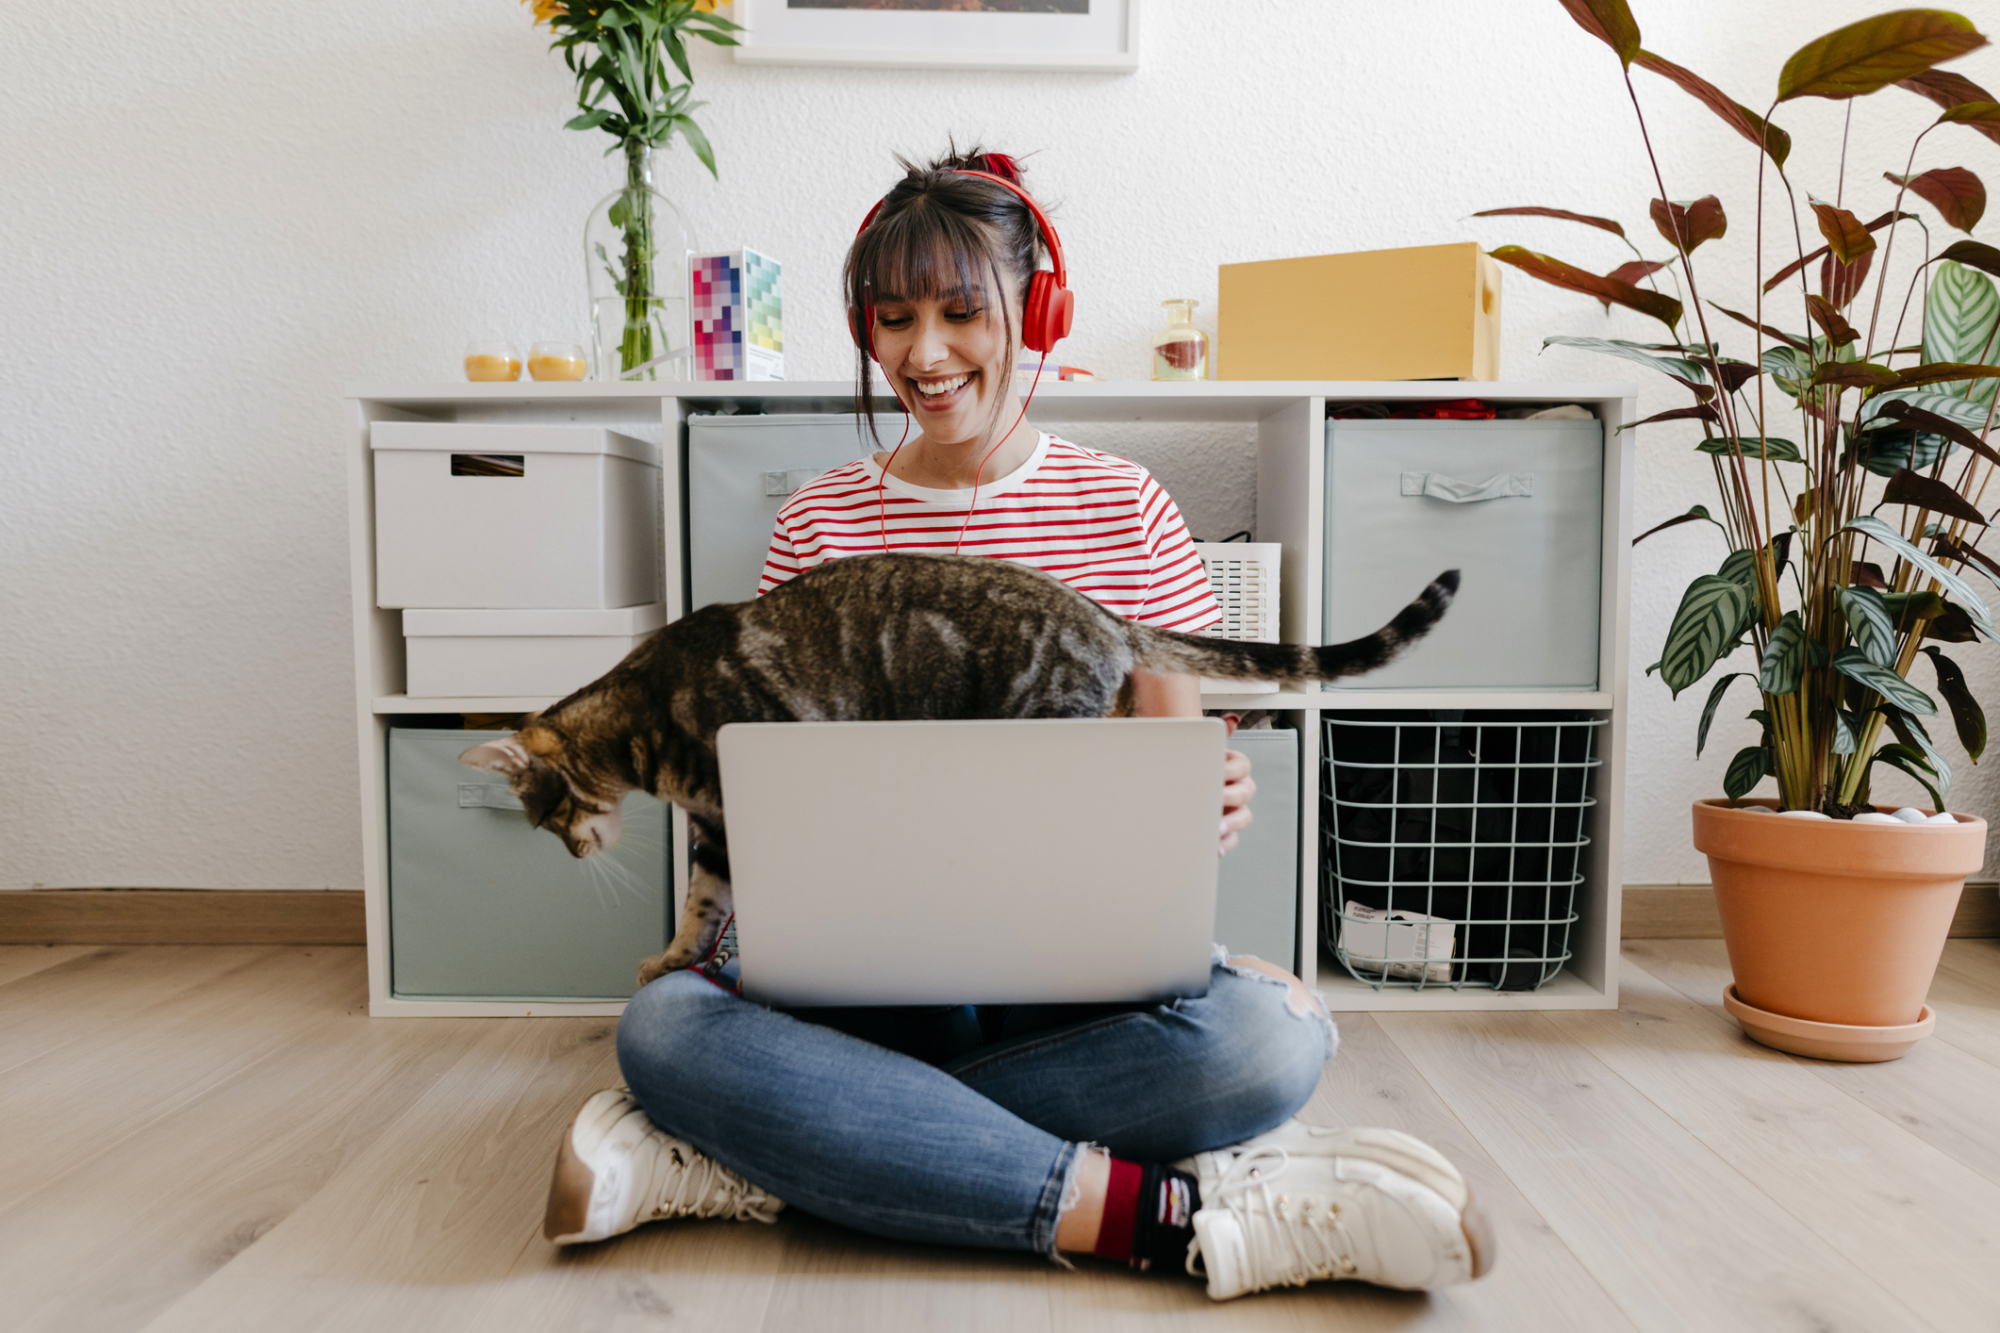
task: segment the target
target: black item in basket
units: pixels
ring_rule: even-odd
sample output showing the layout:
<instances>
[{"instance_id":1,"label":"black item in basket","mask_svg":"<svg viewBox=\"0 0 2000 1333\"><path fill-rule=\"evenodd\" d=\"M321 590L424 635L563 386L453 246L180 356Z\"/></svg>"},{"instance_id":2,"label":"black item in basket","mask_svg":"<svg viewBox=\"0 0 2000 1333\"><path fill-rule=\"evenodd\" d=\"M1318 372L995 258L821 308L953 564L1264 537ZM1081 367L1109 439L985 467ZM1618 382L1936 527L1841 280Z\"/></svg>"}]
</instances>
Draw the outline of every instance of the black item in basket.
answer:
<instances>
[{"instance_id":1,"label":"black item in basket","mask_svg":"<svg viewBox=\"0 0 2000 1333\"><path fill-rule=\"evenodd\" d=\"M1389 911L1412 911L1459 923L1452 980L1512 990L1536 988L1555 974L1566 954L1589 776L1589 726L1502 725L1497 718L1483 725L1440 720L1380 726L1329 724L1334 800L1335 868L1342 899Z\"/></svg>"}]
</instances>

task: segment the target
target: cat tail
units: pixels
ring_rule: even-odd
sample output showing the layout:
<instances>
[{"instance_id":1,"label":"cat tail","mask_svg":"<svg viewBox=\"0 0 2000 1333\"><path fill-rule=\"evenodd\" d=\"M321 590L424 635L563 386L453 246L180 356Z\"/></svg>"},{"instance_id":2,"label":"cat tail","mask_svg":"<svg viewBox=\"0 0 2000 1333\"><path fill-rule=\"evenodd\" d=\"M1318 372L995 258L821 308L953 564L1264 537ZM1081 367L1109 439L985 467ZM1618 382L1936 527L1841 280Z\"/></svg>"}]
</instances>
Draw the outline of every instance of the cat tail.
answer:
<instances>
[{"instance_id":1,"label":"cat tail","mask_svg":"<svg viewBox=\"0 0 2000 1333\"><path fill-rule=\"evenodd\" d=\"M1157 672L1190 674L1223 679L1273 680L1292 685L1362 674L1385 665L1427 634L1437 624L1451 603L1459 584L1459 570L1443 572L1383 628L1349 642L1320 646L1250 642L1205 637L1131 624L1135 665Z\"/></svg>"}]
</instances>

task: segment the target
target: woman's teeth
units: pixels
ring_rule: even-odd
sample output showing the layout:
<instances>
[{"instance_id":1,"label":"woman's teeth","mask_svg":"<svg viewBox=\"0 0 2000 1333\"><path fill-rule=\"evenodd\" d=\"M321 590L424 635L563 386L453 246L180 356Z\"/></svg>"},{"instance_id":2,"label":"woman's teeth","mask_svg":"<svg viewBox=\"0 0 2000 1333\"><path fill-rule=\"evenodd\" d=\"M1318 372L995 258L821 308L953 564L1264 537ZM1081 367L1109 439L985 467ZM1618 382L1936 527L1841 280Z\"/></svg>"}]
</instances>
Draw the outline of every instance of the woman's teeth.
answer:
<instances>
[{"instance_id":1,"label":"woman's teeth","mask_svg":"<svg viewBox=\"0 0 2000 1333\"><path fill-rule=\"evenodd\" d=\"M965 373L945 380L927 381L919 380L915 382L919 392L927 396L942 396L951 393L966 383L971 377Z\"/></svg>"}]
</instances>

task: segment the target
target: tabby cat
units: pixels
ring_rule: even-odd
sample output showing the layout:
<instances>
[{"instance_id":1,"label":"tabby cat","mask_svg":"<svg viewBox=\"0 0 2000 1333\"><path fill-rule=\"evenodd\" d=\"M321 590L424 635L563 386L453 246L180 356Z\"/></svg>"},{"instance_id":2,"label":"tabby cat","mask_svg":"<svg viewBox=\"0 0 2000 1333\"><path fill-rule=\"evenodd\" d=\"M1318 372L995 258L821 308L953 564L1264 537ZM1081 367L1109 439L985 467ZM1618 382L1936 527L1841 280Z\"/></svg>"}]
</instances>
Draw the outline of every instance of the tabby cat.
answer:
<instances>
[{"instance_id":1,"label":"tabby cat","mask_svg":"<svg viewBox=\"0 0 2000 1333\"><path fill-rule=\"evenodd\" d=\"M825 562L751 603L708 606L663 628L605 675L527 721L512 738L474 747L461 760L506 775L532 823L556 834L577 858L610 848L618 838L620 802L635 787L682 806L691 818L695 872L682 919L669 949L641 966L640 983L700 960L713 945L731 912L716 733L731 722L1100 717L1130 712L1132 669L1299 684L1359 674L1384 665L1438 622L1458 586L1457 570L1442 574L1380 631L1348 643L1319 647L1220 640L1159 629L1123 619L1045 572L1011 562L953 555L875 554Z\"/></svg>"}]
</instances>

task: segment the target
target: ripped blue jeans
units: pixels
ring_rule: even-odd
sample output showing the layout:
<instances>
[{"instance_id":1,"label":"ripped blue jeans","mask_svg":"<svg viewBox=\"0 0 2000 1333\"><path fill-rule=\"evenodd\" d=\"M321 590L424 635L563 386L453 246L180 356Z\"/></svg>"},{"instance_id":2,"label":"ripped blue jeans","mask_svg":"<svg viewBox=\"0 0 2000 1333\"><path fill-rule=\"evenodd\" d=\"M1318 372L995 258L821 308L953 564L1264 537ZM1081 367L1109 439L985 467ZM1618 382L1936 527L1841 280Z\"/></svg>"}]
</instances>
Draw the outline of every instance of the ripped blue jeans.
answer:
<instances>
[{"instance_id":1,"label":"ripped blue jeans","mask_svg":"<svg viewBox=\"0 0 2000 1333\"><path fill-rule=\"evenodd\" d=\"M620 1066L635 1096L656 1124L797 1208L842 1225L896 1239L1053 1253L1057 1224L1084 1145L1098 1144L1129 1160L1168 1161L1236 1142L1275 1127L1305 1105L1337 1040L1330 1021L1293 1009L1287 986L1258 973L1217 963L1207 995L1163 1004L811 1010L780 1011L744 999L694 971L673 972L644 987L630 1003L616 1031Z\"/></svg>"}]
</instances>

